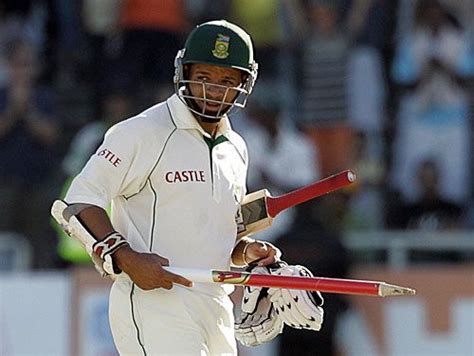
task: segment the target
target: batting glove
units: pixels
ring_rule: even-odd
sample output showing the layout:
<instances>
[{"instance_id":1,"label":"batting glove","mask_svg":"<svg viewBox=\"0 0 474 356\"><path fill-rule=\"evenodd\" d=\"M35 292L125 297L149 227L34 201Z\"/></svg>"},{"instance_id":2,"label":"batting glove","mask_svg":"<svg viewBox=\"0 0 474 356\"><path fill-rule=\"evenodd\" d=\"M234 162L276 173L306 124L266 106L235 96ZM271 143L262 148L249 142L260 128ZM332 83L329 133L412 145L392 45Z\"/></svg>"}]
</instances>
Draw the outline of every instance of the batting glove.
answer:
<instances>
[{"instance_id":1,"label":"batting glove","mask_svg":"<svg viewBox=\"0 0 474 356\"><path fill-rule=\"evenodd\" d=\"M278 315L270 299L268 292L268 288L245 286L242 300L240 316L236 319L235 326L235 337L243 346L255 346L270 341L282 332L284 324L282 319ZM263 274L270 274L270 267L257 267L251 264L247 269L248 272Z\"/></svg>"},{"instance_id":2,"label":"batting glove","mask_svg":"<svg viewBox=\"0 0 474 356\"><path fill-rule=\"evenodd\" d=\"M270 288L268 292L270 299L274 306L277 314L286 324L294 328L303 329L320 330L323 320L324 313L322 307L323 303L323 299L320 293L301 290L295 290L275 288ZM312 273L304 266L297 265L295 266L287 265L272 271L272 274L286 276L292 276L313 277Z\"/></svg>"}]
</instances>

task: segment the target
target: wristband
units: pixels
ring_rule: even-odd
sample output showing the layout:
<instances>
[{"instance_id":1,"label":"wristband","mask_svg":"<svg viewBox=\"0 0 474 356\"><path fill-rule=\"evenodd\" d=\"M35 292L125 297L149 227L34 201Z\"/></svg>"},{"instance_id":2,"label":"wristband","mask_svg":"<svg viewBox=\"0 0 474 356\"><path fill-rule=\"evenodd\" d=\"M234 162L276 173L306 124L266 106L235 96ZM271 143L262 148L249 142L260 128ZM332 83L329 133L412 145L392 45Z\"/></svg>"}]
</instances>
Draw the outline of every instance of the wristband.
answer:
<instances>
[{"instance_id":1,"label":"wristband","mask_svg":"<svg viewBox=\"0 0 474 356\"><path fill-rule=\"evenodd\" d=\"M99 256L103 261L107 255L111 255L121 247L128 245L127 241L122 235L115 231L114 231L102 240L95 243L92 248L93 252Z\"/></svg>"}]
</instances>

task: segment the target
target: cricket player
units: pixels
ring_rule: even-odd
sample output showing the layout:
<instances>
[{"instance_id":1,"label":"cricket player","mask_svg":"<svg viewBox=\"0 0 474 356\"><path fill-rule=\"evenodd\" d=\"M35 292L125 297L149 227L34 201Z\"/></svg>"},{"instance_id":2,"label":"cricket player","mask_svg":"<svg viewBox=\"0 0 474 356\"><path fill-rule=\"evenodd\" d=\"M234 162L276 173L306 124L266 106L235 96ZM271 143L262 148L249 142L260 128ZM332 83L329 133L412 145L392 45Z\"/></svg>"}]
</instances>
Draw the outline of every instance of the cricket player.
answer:
<instances>
[{"instance_id":1,"label":"cricket player","mask_svg":"<svg viewBox=\"0 0 474 356\"><path fill-rule=\"evenodd\" d=\"M297 320L300 315L277 315L277 303L283 304L285 297L280 289L271 291L255 288L246 292L246 307L238 321L234 321L233 306L228 295L231 291L218 284L198 284L168 271L162 266L208 269L229 269L231 265L243 267L256 260L266 273L299 274L303 268L285 265L279 262L280 252L273 244L244 237L236 241L239 205L245 195L248 158L245 142L230 126L228 115L237 108L243 108L257 78L257 68L250 36L236 25L221 20L208 22L196 27L190 34L183 49L178 52L175 62L175 94L165 101L113 126L105 135L103 143L74 180L64 200L53 203L52 213L69 235L82 243L103 275L109 275L115 280L110 293L110 323L115 343L120 354L141 355L233 355L237 352L234 330L243 344L254 345L268 341L280 333L285 323L318 330L322 321L321 301L311 301L309 324ZM110 202L112 206L111 218L104 212ZM300 300L309 293L300 291ZM265 267L279 263L274 269Z\"/></svg>"}]
</instances>

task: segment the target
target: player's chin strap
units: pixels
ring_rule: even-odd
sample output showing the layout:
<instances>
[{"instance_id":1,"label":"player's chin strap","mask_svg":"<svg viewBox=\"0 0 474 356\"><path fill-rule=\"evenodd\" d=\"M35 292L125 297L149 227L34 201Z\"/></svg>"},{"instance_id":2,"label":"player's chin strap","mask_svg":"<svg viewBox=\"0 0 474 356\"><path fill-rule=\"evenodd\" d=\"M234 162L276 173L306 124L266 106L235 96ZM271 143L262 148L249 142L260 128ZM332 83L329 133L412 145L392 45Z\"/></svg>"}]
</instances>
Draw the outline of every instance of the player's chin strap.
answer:
<instances>
[{"instance_id":1,"label":"player's chin strap","mask_svg":"<svg viewBox=\"0 0 474 356\"><path fill-rule=\"evenodd\" d=\"M79 242L85 249L91 257L95 267L102 276L110 276L113 280L121 271L113 264L112 254L122 247L129 244L120 233L114 231L100 241L95 238L77 216L80 212L91 205L83 204L77 204L69 205L61 200L56 200L53 204L51 210L51 214L56 221L67 234Z\"/></svg>"}]
</instances>

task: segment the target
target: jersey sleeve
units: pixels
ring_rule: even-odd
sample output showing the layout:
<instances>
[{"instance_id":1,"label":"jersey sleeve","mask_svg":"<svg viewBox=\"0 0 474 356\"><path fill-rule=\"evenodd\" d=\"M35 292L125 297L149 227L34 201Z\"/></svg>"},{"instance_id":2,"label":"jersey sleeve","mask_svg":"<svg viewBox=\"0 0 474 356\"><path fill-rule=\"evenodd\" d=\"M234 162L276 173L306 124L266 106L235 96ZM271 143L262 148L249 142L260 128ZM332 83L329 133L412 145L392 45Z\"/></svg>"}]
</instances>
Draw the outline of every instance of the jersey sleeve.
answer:
<instances>
[{"instance_id":1,"label":"jersey sleeve","mask_svg":"<svg viewBox=\"0 0 474 356\"><path fill-rule=\"evenodd\" d=\"M111 128L105 135L103 143L91 157L82 170L74 179L65 199L69 203L89 203L106 209L111 200L119 196L131 196L140 190L152 168L150 161L146 159L147 156L144 151L144 143L136 129L128 124L121 123Z\"/></svg>"}]
</instances>

